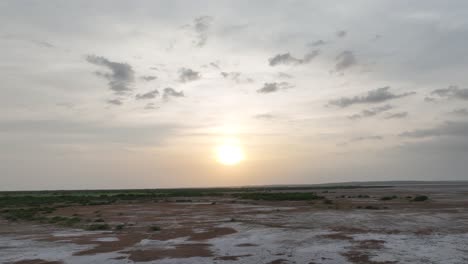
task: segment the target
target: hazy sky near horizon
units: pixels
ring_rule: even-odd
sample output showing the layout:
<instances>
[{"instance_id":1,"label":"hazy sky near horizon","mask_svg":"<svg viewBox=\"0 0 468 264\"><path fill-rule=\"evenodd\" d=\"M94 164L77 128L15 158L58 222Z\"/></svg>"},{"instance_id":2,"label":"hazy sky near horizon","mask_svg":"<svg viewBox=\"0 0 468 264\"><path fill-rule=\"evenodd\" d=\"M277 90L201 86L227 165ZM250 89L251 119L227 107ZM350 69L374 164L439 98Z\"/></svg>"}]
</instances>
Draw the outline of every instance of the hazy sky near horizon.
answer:
<instances>
[{"instance_id":1,"label":"hazy sky near horizon","mask_svg":"<svg viewBox=\"0 0 468 264\"><path fill-rule=\"evenodd\" d=\"M408 180L468 180L468 1L372 1L109 1L39 1L7 0L0 4L0 190L39 189L142 188L272 184L303 184L346 181ZM226 166L215 162L214 148L226 140L234 140L242 146L247 158L236 166Z\"/></svg>"}]
</instances>

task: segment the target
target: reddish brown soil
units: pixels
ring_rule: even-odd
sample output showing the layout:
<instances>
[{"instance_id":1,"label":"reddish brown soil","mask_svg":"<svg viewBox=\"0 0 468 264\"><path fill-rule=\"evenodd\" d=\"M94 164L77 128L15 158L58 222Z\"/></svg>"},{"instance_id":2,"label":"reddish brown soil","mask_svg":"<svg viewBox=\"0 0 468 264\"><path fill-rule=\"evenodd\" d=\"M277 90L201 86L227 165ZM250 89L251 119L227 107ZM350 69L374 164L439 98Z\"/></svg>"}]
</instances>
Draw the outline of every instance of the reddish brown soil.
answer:
<instances>
[{"instance_id":1,"label":"reddish brown soil","mask_svg":"<svg viewBox=\"0 0 468 264\"><path fill-rule=\"evenodd\" d=\"M63 264L63 262L59 261L48 261L40 259L32 259L28 260L23 260L11 263L14 264Z\"/></svg>"},{"instance_id":2,"label":"reddish brown soil","mask_svg":"<svg viewBox=\"0 0 468 264\"><path fill-rule=\"evenodd\" d=\"M179 258L202 257L210 257L214 254L209 249L210 244L180 244L175 246L175 248L165 249L136 250L127 252L123 252L129 254L129 259L136 262L153 261L162 259L167 258Z\"/></svg>"}]
</instances>

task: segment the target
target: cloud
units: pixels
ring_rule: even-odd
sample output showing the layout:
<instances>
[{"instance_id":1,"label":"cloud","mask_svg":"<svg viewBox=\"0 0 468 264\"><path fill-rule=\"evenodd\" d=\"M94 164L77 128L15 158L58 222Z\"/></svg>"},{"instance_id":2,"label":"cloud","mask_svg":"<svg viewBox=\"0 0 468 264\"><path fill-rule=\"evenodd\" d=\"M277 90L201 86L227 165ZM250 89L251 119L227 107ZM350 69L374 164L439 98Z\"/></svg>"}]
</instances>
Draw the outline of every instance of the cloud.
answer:
<instances>
[{"instance_id":1,"label":"cloud","mask_svg":"<svg viewBox=\"0 0 468 264\"><path fill-rule=\"evenodd\" d=\"M264 83L264 86L256 91L258 92L256 93L270 93L278 91L284 89L293 88L294 86L287 82L283 82L277 83L278 82L273 82L271 83Z\"/></svg>"},{"instance_id":2,"label":"cloud","mask_svg":"<svg viewBox=\"0 0 468 264\"><path fill-rule=\"evenodd\" d=\"M134 97L138 100L148 99L152 99L158 96L159 95L159 91L156 89L154 90L153 90L143 94L138 94Z\"/></svg>"},{"instance_id":3,"label":"cloud","mask_svg":"<svg viewBox=\"0 0 468 264\"><path fill-rule=\"evenodd\" d=\"M304 58L300 59L293 57L290 53L278 54L268 60L270 66L285 65L291 65L291 64L295 65L308 63L312 61L315 57L319 55L319 50L314 50L304 55Z\"/></svg>"},{"instance_id":4,"label":"cloud","mask_svg":"<svg viewBox=\"0 0 468 264\"><path fill-rule=\"evenodd\" d=\"M468 109L466 108L459 108L457 109L456 109L450 112L450 114L456 115L459 116L468 116Z\"/></svg>"},{"instance_id":5,"label":"cloud","mask_svg":"<svg viewBox=\"0 0 468 264\"><path fill-rule=\"evenodd\" d=\"M368 91L366 95L360 96L348 97L344 97L334 100L329 101L329 105L332 105L344 108L354 104L370 104L379 103L387 101L404 97L415 94L415 92L410 92L399 94L394 94L389 91L390 87L386 85L386 87L379 88L372 90Z\"/></svg>"},{"instance_id":6,"label":"cloud","mask_svg":"<svg viewBox=\"0 0 468 264\"><path fill-rule=\"evenodd\" d=\"M241 73L239 72L220 72L221 76L226 79L229 79L236 82L237 83L252 83L253 81L253 79L249 78L243 78Z\"/></svg>"},{"instance_id":7,"label":"cloud","mask_svg":"<svg viewBox=\"0 0 468 264\"><path fill-rule=\"evenodd\" d=\"M147 103L144 108L145 110L149 110L158 109L154 103Z\"/></svg>"},{"instance_id":8,"label":"cloud","mask_svg":"<svg viewBox=\"0 0 468 264\"><path fill-rule=\"evenodd\" d=\"M345 36L349 33L344 30L339 30L336 32L336 36L340 38L342 38L347 37Z\"/></svg>"},{"instance_id":9,"label":"cloud","mask_svg":"<svg viewBox=\"0 0 468 264\"><path fill-rule=\"evenodd\" d=\"M15 40L33 43L34 44L40 47L47 48L53 48L57 47L49 42L35 39L34 39L24 36L12 34L8 34L0 36L1 39L11 40Z\"/></svg>"},{"instance_id":10,"label":"cloud","mask_svg":"<svg viewBox=\"0 0 468 264\"><path fill-rule=\"evenodd\" d=\"M397 113L393 113L386 116L385 115L385 119L399 119L406 118L408 116L408 112L399 112Z\"/></svg>"},{"instance_id":11,"label":"cloud","mask_svg":"<svg viewBox=\"0 0 468 264\"><path fill-rule=\"evenodd\" d=\"M368 140L383 140L383 137L381 136L362 136L360 137L353 138L349 141L352 142L356 142Z\"/></svg>"},{"instance_id":12,"label":"cloud","mask_svg":"<svg viewBox=\"0 0 468 264\"><path fill-rule=\"evenodd\" d=\"M210 27L213 20L213 17L209 16L202 16L194 19L193 26L193 28L197 35L197 39L193 42L195 46L200 47L204 46L206 44L208 37L208 32Z\"/></svg>"},{"instance_id":13,"label":"cloud","mask_svg":"<svg viewBox=\"0 0 468 264\"><path fill-rule=\"evenodd\" d=\"M123 102L119 99L111 99L106 101L108 102L106 103L119 106L123 104Z\"/></svg>"},{"instance_id":14,"label":"cloud","mask_svg":"<svg viewBox=\"0 0 468 264\"><path fill-rule=\"evenodd\" d=\"M276 116L272 114L266 113L262 114L258 114L253 117L256 119L272 119L276 118Z\"/></svg>"},{"instance_id":15,"label":"cloud","mask_svg":"<svg viewBox=\"0 0 468 264\"><path fill-rule=\"evenodd\" d=\"M278 78L289 79L293 78L293 76L289 74L282 72L278 72L277 74Z\"/></svg>"},{"instance_id":16,"label":"cloud","mask_svg":"<svg viewBox=\"0 0 468 264\"><path fill-rule=\"evenodd\" d=\"M376 107L370 109L366 109L361 111L360 114L355 114L351 116L349 116L349 118L354 120L357 119L374 116L386 111L387 111L393 108L393 106L387 104L387 105Z\"/></svg>"},{"instance_id":17,"label":"cloud","mask_svg":"<svg viewBox=\"0 0 468 264\"><path fill-rule=\"evenodd\" d=\"M300 64L301 62L301 60L294 57L289 54L291 53L287 53L283 54L278 54L275 56L269 59L269 64L270 66L274 66L282 64L288 65L289 64Z\"/></svg>"},{"instance_id":18,"label":"cloud","mask_svg":"<svg viewBox=\"0 0 468 264\"><path fill-rule=\"evenodd\" d=\"M431 103L436 101L436 99L435 98L426 96L424 99L425 102Z\"/></svg>"},{"instance_id":19,"label":"cloud","mask_svg":"<svg viewBox=\"0 0 468 264\"><path fill-rule=\"evenodd\" d=\"M181 68L179 71L179 80L182 82L187 82L194 81L200 79L201 75L200 76L199 72L193 71L192 69L186 68Z\"/></svg>"},{"instance_id":20,"label":"cloud","mask_svg":"<svg viewBox=\"0 0 468 264\"><path fill-rule=\"evenodd\" d=\"M172 88L168 87L163 90L163 98L166 100L170 98L171 97L184 97L184 95L183 91L178 92Z\"/></svg>"},{"instance_id":21,"label":"cloud","mask_svg":"<svg viewBox=\"0 0 468 264\"><path fill-rule=\"evenodd\" d=\"M100 66L108 68L110 71L110 73L96 72L96 75L100 76L108 80L110 89L114 91L115 93L120 94L125 92L131 90L129 86L134 80L134 72L132 68L129 64L125 63L113 62L102 56L88 55L85 59L90 63Z\"/></svg>"},{"instance_id":22,"label":"cloud","mask_svg":"<svg viewBox=\"0 0 468 264\"><path fill-rule=\"evenodd\" d=\"M92 145L96 145L107 143L124 143L132 145L145 145L151 143L160 143L164 140L175 135L183 126L169 123L150 124L125 124L123 123L115 124L103 121L82 121L60 120L22 120L6 121L0 120L0 133L13 139L18 135L22 135L22 142L26 141L37 142L39 134L42 142L49 145L58 144L88 143Z\"/></svg>"},{"instance_id":23,"label":"cloud","mask_svg":"<svg viewBox=\"0 0 468 264\"><path fill-rule=\"evenodd\" d=\"M358 63L353 52L347 50L342 52L336 57L337 64L336 62L335 69L337 71L342 71L351 67Z\"/></svg>"},{"instance_id":24,"label":"cloud","mask_svg":"<svg viewBox=\"0 0 468 264\"><path fill-rule=\"evenodd\" d=\"M152 81L158 78L155 76L147 75L145 76L141 76L140 78L145 81Z\"/></svg>"},{"instance_id":25,"label":"cloud","mask_svg":"<svg viewBox=\"0 0 468 264\"><path fill-rule=\"evenodd\" d=\"M433 95L450 99L455 99L468 100L468 88L462 89L457 86L452 85L447 88L441 89L437 89L431 92L431 95Z\"/></svg>"},{"instance_id":26,"label":"cloud","mask_svg":"<svg viewBox=\"0 0 468 264\"><path fill-rule=\"evenodd\" d=\"M445 136L460 137L468 137L468 122L456 122L448 121L434 128L424 129L419 129L411 131L404 132L399 135L402 137L416 138L439 137Z\"/></svg>"},{"instance_id":27,"label":"cloud","mask_svg":"<svg viewBox=\"0 0 468 264\"><path fill-rule=\"evenodd\" d=\"M347 35L347 31L343 30L340 30L336 32L336 36L340 38L342 38L346 36Z\"/></svg>"},{"instance_id":28,"label":"cloud","mask_svg":"<svg viewBox=\"0 0 468 264\"><path fill-rule=\"evenodd\" d=\"M307 44L307 46L314 47L322 46L328 44L328 43L323 40L317 40L317 41Z\"/></svg>"}]
</instances>

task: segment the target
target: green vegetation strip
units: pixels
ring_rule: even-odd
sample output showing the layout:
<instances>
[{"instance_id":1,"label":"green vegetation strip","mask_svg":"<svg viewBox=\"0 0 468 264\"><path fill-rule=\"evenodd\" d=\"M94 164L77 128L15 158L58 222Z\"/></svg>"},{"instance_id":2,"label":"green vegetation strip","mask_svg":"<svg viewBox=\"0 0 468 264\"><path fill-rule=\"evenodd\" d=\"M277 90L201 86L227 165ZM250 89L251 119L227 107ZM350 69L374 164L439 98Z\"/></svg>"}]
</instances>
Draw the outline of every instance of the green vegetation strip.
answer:
<instances>
[{"instance_id":1,"label":"green vegetation strip","mask_svg":"<svg viewBox=\"0 0 468 264\"><path fill-rule=\"evenodd\" d=\"M257 200L276 201L294 201L313 200L324 199L324 197L316 195L315 193L305 192L273 192L269 193L237 193L232 195L234 196L243 199Z\"/></svg>"}]
</instances>

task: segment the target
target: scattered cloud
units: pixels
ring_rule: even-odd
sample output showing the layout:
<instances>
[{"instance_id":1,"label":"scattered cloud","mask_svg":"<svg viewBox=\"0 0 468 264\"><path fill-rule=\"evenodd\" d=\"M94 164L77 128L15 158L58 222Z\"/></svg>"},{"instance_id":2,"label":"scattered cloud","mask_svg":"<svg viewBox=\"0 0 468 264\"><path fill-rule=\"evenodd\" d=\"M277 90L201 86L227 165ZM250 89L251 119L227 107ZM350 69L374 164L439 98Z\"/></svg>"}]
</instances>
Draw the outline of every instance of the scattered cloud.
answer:
<instances>
[{"instance_id":1,"label":"scattered cloud","mask_svg":"<svg viewBox=\"0 0 468 264\"><path fill-rule=\"evenodd\" d=\"M178 92L172 88L168 87L163 90L163 98L166 100L170 98L171 97L183 97L185 96L183 92L183 91Z\"/></svg>"},{"instance_id":2,"label":"scattered cloud","mask_svg":"<svg viewBox=\"0 0 468 264\"><path fill-rule=\"evenodd\" d=\"M147 103L144 108L145 110L149 110L158 109L154 103Z\"/></svg>"},{"instance_id":3,"label":"scattered cloud","mask_svg":"<svg viewBox=\"0 0 468 264\"><path fill-rule=\"evenodd\" d=\"M304 55L305 56L301 59L293 57L290 53L278 54L268 60L270 66L285 65L291 65L291 64L295 65L308 63L312 61L315 57L319 55L319 50L314 50L310 52Z\"/></svg>"},{"instance_id":4,"label":"scattered cloud","mask_svg":"<svg viewBox=\"0 0 468 264\"><path fill-rule=\"evenodd\" d=\"M439 137L445 136L462 137L468 137L468 122L454 122L448 121L434 128L424 129L419 129L411 131L404 132L399 135L402 137L416 138Z\"/></svg>"},{"instance_id":5,"label":"scattered cloud","mask_svg":"<svg viewBox=\"0 0 468 264\"><path fill-rule=\"evenodd\" d=\"M147 75L145 76L141 76L140 78L145 81L150 82L148 81L152 81L158 78L155 76Z\"/></svg>"},{"instance_id":6,"label":"scattered cloud","mask_svg":"<svg viewBox=\"0 0 468 264\"><path fill-rule=\"evenodd\" d=\"M327 44L329 43L323 40L317 40L317 41L307 44L307 46L314 47L322 46Z\"/></svg>"},{"instance_id":7,"label":"scattered cloud","mask_svg":"<svg viewBox=\"0 0 468 264\"><path fill-rule=\"evenodd\" d=\"M466 108L457 108L459 109L455 109L449 113L457 116L468 116L468 109Z\"/></svg>"},{"instance_id":8,"label":"scattered cloud","mask_svg":"<svg viewBox=\"0 0 468 264\"><path fill-rule=\"evenodd\" d=\"M381 136L362 136L360 137L356 137L351 139L350 142L356 142L370 140L383 140L383 137Z\"/></svg>"},{"instance_id":9,"label":"scattered cloud","mask_svg":"<svg viewBox=\"0 0 468 264\"><path fill-rule=\"evenodd\" d=\"M197 37L197 39L193 41L194 45L198 47L201 47L205 45L207 41L208 37L208 33L211 25L213 21L213 17L209 16L201 16L196 18L195 18L193 22L193 28L196 33Z\"/></svg>"},{"instance_id":10,"label":"scattered cloud","mask_svg":"<svg viewBox=\"0 0 468 264\"><path fill-rule=\"evenodd\" d=\"M347 35L347 31L343 30L340 30L336 32L336 36L340 38L342 38L346 36Z\"/></svg>"},{"instance_id":11,"label":"scattered cloud","mask_svg":"<svg viewBox=\"0 0 468 264\"><path fill-rule=\"evenodd\" d=\"M387 86L385 87L379 88L372 90L368 91L366 95L350 97L344 97L334 100L329 101L329 105L332 105L344 108L350 106L354 104L368 104L379 103L387 101L404 97L415 94L415 92L410 92L399 94L395 94L389 91L391 87Z\"/></svg>"},{"instance_id":12,"label":"scattered cloud","mask_svg":"<svg viewBox=\"0 0 468 264\"><path fill-rule=\"evenodd\" d=\"M124 103L119 99L111 99L106 101L108 102L106 103L118 106L122 105Z\"/></svg>"},{"instance_id":13,"label":"scattered cloud","mask_svg":"<svg viewBox=\"0 0 468 264\"><path fill-rule=\"evenodd\" d=\"M191 69L187 68L181 68L179 71L179 80L182 82L188 82L197 80L201 78L201 77L200 73Z\"/></svg>"},{"instance_id":14,"label":"scattered cloud","mask_svg":"<svg viewBox=\"0 0 468 264\"><path fill-rule=\"evenodd\" d=\"M134 80L134 72L131 66L126 63L122 63L111 61L104 57L92 55L87 55L86 59L89 63L107 68L111 72L97 72L95 74L108 80L110 89L114 91L115 93L120 94L125 92L131 90L129 86Z\"/></svg>"},{"instance_id":15,"label":"scattered cloud","mask_svg":"<svg viewBox=\"0 0 468 264\"><path fill-rule=\"evenodd\" d=\"M431 103L436 101L436 99L435 98L426 96L424 99L425 102Z\"/></svg>"},{"instance_id":16,"label":"scattered cloud","mask_svg":"<svg viewBox=\"0 0 468 264\"><path fill-rule=\"evenodd\" d=\"M301 59L298 59L290 55L290 53L286 53L282 54L278 54L275 56L269 59L269 64L270 66L274 66L283 64L287 65L292 64L299 64L301 63Z\"/></svg>"},{"instance_id":17,"label":"scattered cloud","mask_svg":"<svg viewBox=\"0 0 468 264\"><path fill-rule=\"evenodd\" d=\"M468 88L463 89L458 87L459 86L452 85L447 88L441 89L437 89L431 92L431 95L433 95L450 99L455 99L468 100Z\"/></svg>"},{"instance_id":18,"label":"scattered cloud","mask_svg":"<svg viewBox=\"0 0 468 264\"><path fill-rule=\"evenodd\" d=\"M397 113L388 114L386 117L385 115L385 119L399 119L406 118L408 116L408 112L399 112Z\"/></svg>"},{"instance_id":19,"label":"scattered cloud","mask_svg":"<svg viewBox=\"0 0 468 264\"><path fill-rule=\"evenodd\" d=\"M280 90L285 89L293 88L294 86L287 82L274 82L270 83L264 83L263 87L257 90L257 93L270 93L275 92Z\"/></svg>"},{"instance_id":20,"label":"scattered cloud","mask_svg":"<svg viewBox=\"0 0 468 264\"><path fill-rule=\"evenodd\" d=\"M253 79L249 78L244 78L240 72L220 72L221 76L223 76L223 78L231 80L236 82L237 83L252 83L253 81Z\"/></svg>"},{"instance_id":21,"label":"scattered cloud","mask_svg":"<svg viewBox=\"0 0 468 264\"><path fill-rule=\"evenodd\" d=\"M134 97L138 100L151 99L158 97L156 96L159 96L159 92L156 88L155 90L153 90L143 94L138 94Z\"/></svg>"},{"instance_id":22,"label":"scattered cloud","mask_svg":"<svg viewBox=\"0 0 468 264\"><path fill-rule=\"evenodd\" d=\"M289 79L293 78L293 76L287 73L282 72L278 72L277 74L278 78Z\"/></svg>"},{"instance_id":23,"label":"scattered cloud","mask_svg":"<svg viewBox=\"0 0 468 264\"><path fill-rule=\"evenodd\" d=\"M355 56L353 52L347 50L342 52L336 57L336 61L335 70L338 71L342 71L351 67L358 63Z\"/></svg>"},{"instance_id":24,"label":"scattered cloud","mask_svg":"<svg viewBox=\"0 0 468 264\"><path fill-rule=\"evenodd\" d=\"M369 109L362 110L359 114L355 114L351 116L348 117L353 120L360 119L377 115L381 113L389 110L393 108L393 106L387 104L387 105L376 107Z\"/></svg>"}]
</instances>

